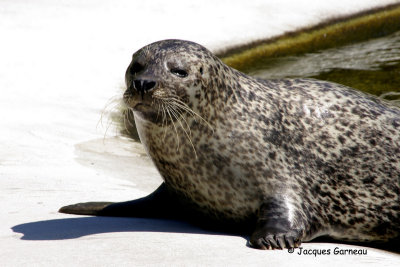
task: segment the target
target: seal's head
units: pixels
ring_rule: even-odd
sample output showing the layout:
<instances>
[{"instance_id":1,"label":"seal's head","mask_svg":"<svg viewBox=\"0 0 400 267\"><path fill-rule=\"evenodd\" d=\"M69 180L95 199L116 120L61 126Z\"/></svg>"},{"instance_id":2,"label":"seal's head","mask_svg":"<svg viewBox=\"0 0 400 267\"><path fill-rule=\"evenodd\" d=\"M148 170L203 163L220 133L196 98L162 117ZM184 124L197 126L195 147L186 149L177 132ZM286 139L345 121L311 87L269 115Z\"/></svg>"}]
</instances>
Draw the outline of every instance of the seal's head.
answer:
<instances>
[{"instance_id":1,"label":"seal's head","mask_svg":"<svg viewBox=\"0 0 400 267\"><path fill-rule=\"evenodd\" d=\"M132 55L132 61L128 67L126 72L125 79L127 89L124 94L124 100L129 109L133 110L135 114L148 121L159 124L165 123L164 119L167 117L171 120L176 118L177 114L161 114L174 104L175 110L178 106L182 110L188 109L193 110L193 101L200 98L202 94L202 88L206 88L209 75L208 71L210 67L204 64L206 58L210 58L215 59L211 52L202 46L192 42L180 40L166 40L157 42L144 47Z\"/></svg>"}]
</instances>

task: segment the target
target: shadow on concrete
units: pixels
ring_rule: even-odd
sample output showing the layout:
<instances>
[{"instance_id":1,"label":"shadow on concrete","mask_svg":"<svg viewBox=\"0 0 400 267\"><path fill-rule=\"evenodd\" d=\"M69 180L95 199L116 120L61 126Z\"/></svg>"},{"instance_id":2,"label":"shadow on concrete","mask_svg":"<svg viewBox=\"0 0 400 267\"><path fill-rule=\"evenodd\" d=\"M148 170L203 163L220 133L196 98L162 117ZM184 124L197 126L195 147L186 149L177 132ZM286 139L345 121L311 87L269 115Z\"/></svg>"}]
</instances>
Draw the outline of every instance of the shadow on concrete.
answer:
<instances>
[{"instance_id":1,"label":"shadow on concrete","mask_svg":"<svg viewBox=\"0 0 400 267\"><path fill-rule=\"evenodd\" d=\"M34 222L17 225L11 228L14 232L23 234L21 240L58 240L73 239L85 236L102 233L123 232L158 232L181 233L215 235L227 235L242 236L247 242L247 246L249 246L248 240L248 236L246 236L229 232L206 230L187 222L174 220L158 219L136 218L108 217L82 217L78 218L69 218L41 221ZM380 244L367 243L362 243L340 242L340 244L356 245L362 247L379 249L398 254L400 254L400 244L398 240L393 242ZM320 237L309 243L335 243L339 245L338 241L325 237Z\"/></svg>"},{"instance_id":2,"label":"shadow on concrete","mask_svg":"<svg viewBox=\"0 0 400 267\"><path fill-rule=\"evenodd\" d=\"M160 232L183 233L218 235L232 235L228 233L215 232L204 230L185 222L170 220L158 219L136 218L97 217L82 217L78 218L69 218L41 221L34 222L17 225L11 228L14 232L23 234L22 240L56 240L73 239L85 236L102 233L121 232Z\"/></svg>"}]
</instances>

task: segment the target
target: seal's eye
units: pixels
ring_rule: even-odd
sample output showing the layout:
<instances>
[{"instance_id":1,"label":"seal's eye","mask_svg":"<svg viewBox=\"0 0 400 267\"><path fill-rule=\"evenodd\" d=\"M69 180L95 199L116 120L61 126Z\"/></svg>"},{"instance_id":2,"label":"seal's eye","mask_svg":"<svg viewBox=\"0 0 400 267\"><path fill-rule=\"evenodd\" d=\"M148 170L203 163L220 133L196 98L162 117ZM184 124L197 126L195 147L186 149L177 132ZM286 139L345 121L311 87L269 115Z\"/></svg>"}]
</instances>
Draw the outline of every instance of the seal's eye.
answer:
<instances>
[{"instance_id":1,"label":"seal's eye","mask_svg":"<svg viewBox=\"0 0 400 267\"><path fill-rule=\"evenodd\" d=\"M188 73L184 70L176 68L172 68L174 69L171 69L171 73L179 77L183 78L188 76Z\"/></svg>"},{"instance_id":2,"label":"seal's eye","mask_svg":"<svg viewBox=\"0 0 400 267\"><path fill-rule=\"evenodd\" d=\"M140 63L136 62L134 63L133 64L130 69L130 74L134 75L135 74L143 70L143 66Z\"/></svg>"}]
</instances>

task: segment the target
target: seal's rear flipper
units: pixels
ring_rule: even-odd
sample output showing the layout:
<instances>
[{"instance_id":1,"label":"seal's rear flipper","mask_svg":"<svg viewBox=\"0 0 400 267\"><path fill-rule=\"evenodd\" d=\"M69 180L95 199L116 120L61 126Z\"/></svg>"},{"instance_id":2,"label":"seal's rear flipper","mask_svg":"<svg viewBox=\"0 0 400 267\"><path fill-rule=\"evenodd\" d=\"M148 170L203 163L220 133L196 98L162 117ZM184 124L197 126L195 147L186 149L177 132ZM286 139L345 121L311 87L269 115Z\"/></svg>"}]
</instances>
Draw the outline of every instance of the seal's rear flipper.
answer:
<instances>
[{"instance_id":1,"label":"seal's rear flipper","mask_svg":"<svg viewBox=\"0 0 400 267\"><path fill-rule=\"evenodd\" d=\"M71 205L65 206L59 209L60 214L61 213L71 214L82 215L98 215L99 212L108 206L115 203L111 202L86 202L84 203L79 203Z\"/></svg>"},{"instance_id":2,"label":"seal's rear flipper","mask_svg":"<svg viewBox=\"0 0 400 267\"><path fill-rule=\"evenodd\" d=\"M84 215L105 216L130 217L159 218L165 218L178 219L182 214L182 210L179 202L176 197L167 187L163 182L158 189L148 196L135 200L115 203L111 202L88 202L65 206L60 209L59 212L64 213L71 214Z\"/></svg>"}]
</instances>

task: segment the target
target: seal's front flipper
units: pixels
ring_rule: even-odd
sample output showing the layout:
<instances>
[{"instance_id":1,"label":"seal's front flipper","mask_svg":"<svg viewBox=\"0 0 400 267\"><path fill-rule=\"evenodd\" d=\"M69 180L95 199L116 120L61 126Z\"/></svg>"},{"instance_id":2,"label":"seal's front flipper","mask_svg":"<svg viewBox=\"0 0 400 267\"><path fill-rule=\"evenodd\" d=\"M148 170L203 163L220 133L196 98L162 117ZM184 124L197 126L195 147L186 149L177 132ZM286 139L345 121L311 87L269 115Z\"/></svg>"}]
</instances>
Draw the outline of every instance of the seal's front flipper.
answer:
<instances>
[{"instance_id":1,"label":"seal's front flipper","mask_svg":"<svg viewBox=\"0 0 400 267\"><path fill-rule=\"evenodd\" d=\"M130 201L113 203L114 202L92 202L80 203L63 207L58 212L64 213L82 215L107 216L130 217L159 218L179 218L182 213L182 209L180 207L180 203L176 197L167 187L164 182L158 189L148 196L135 200Z\"/></svg>"},{"instance_id":2,"label":"seal's front flipper","mask_svg":"<svg viewBox=\"0 0 400 267\"><path fill-rule=\"evenodd\" d=\"M294 212L293 210L289 211L286 201L275 198L270 198L260 207L259 214L255 230L250 238L250 244L254 247L260 249L275 249L294 248L299 247L302 238L305 232L305 225L301 222L305 221L300 218L289 218L289 212Z\"/></svg>"}]
</instances>

